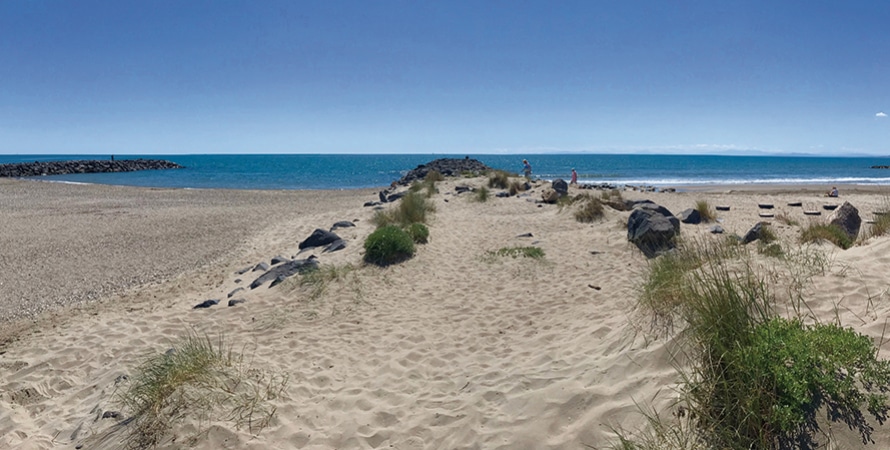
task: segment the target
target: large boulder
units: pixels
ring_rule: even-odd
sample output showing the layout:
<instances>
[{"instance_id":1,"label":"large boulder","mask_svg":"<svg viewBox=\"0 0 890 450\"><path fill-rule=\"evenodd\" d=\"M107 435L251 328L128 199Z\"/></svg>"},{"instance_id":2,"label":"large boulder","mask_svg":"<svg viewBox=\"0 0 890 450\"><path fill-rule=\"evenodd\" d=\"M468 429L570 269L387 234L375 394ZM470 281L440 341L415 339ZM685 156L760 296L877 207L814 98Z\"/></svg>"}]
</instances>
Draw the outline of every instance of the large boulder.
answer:
<instances>
[{"instance_id":1,"label":"large boulder","mask_svg":"<svg viewBox=\"0 0 890 450\"><path fill-rule=\"evenodd\" d=\"M568 194L568 183L562 179L558 178L553 180L551 184L552 189L557 192L560 196L564 196Z\"/></svg>"},{"instance_id":2,"label":"large boulder","mask_svg":"<svg viewBox=\"0 0 890 450\"><path fill-rule=\"evenodd\" d=\"M653 203L642 203L637 205L629 217L627 226L628 232L628 240L636 245L647 257L651 258L662 252L675 248L675 237L680 233L680 222L668 209Z\"/></svg>"},{"instance_id":3,"label":"large boulder","mask_svg":"<svg viewBox=\"0 0 890 450\"><path fill-rule=\"evenodd\" d=\"M852 205L848 202L845 202L832 213L828 220L830 224L838 227L845 232L851 240L855 240L858 236L861 224L862 221L857 208Z\"/></svg>"},{"instance_id":4,"label":"large boulder","mask_svg":"<svg viewBox=\"0 0 890 450\"><path fill-rule=\"evenodd\" d=\"M299 244L299 249L302 250L306 248L318 247L330 244L341 239L338 235L330 231L320 229L316 229L311 235Z\"/></svg>"},{"instance_id":5,"label":"large boulder","mask_svg":"<svg viewBox=\"0 0 890 450\"><path fill-rule=\"evenodd\" d=\"M741 240L741 244L747 244L759 239L763 238L763 232L764 222L758 222L749 230Z\"/></svg>"}]
</instances>

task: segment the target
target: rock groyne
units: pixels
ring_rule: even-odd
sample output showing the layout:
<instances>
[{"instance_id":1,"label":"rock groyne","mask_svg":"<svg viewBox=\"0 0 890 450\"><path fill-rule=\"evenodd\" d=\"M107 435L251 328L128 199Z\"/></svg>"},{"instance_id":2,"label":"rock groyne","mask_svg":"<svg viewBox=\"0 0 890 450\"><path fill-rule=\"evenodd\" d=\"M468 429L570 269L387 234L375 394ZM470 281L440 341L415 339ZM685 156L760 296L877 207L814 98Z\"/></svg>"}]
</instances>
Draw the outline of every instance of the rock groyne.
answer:
<instances>
[{"instance_id":1,"label":"rock groyne","mask_svg":"<svg viewBox=\"0 0 890 450\"><path fill-rule=\"evenodd\" d=\"M130 160L86 160L64 161L48 161L44 162L0 164L0 177L24 177L86 173L128 172L135 171L184 168L178 164L165 160L134 159Z\"/></svg>"}]
</instances>

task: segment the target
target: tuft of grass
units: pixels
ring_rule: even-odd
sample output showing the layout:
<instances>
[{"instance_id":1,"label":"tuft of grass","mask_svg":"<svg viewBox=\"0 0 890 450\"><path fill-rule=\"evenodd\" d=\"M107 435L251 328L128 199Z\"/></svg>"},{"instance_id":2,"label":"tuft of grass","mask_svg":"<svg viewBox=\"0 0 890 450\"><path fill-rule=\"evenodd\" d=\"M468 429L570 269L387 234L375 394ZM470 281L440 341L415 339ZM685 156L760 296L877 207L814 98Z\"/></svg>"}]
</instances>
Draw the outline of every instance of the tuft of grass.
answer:
<instances>
[{"instance_id":1,"label":"tuft of grass","mask_svg":"<svg viewBox=\"0 0 890 450\"><path fill-rule=\"evenodd\" d=\"M604 215L604 210L602 202L597 198L590 196L586 196L582 198L574 201L580 203L579 208L575 211L574 216L578 222L589 223L602 219Z\"/></svg>"},{"instance_id":2,"label":"tuft of grass","mask_svg":"<svg viewBox=\"0 0 890 450\"><path fill-rule=\"evenodd\" d=\"M489 173L488 187L494 188L505 189L509 188L510 182L510 174L507 172L499 170L494 170Z\"/></svg>"},{"instance_id":3,"label":"tuft of grass","mask_svg":"<svg viewBox=\"0 0 890 450\"><path fill-rule=\"evenodd\" d=\"M427 197L418 192L409 192L399 200L398 204L395 208L376 212L371 221L378 228L390 225L408 226L413 223L427 223L430 213L435 212L435 206L429 201Z\"/></svg>"},{"instance_id":4,"label":"tuft of grass","mask_svg":"<svg viewBox=\"0 0 890 450\"><path fill-rule=\"evenodd\" d=\"M188 417L196 418L202 423L219 418L233 421L237 427L246 426L254 434L269 425L276 410L267 402L280 396L286 387L288 379L245 367L242 355L236 354L221 336L215 339L192 332L181 338L168 352L149 357L137 368L126 389L116 394L116 399L131 416L126 422L128 434L124 442L127 448L152 448L165 441L176 424ZM221 417L214 416L218 412Z\"/></svg>"},{"instance_id":5,"label":"tuft of grass","mask_svg":"<svg viewBox=\"0 0 890 450\"><path fill-rule=\"evenodd\" d=\"M883 236L890 232L890 198L883 198L881 209L881 214L875 214L874 222L869 229L867 238Z\"/></svg>"},{"instance_id":6,"label":"tuft of grass","mask_svg":"<svg viewBox=\"0 0 890 450\"><path fill-rule=\"evenodd\" d=\"M517 180L514 180L509 183L508 191L511 196L515 196L520 192L526 191L526 184Z\"/></svg>"},{"instance_id":7,"label":"tuft of grass","mask_svg":"<svg viewBox=\"0 0 890 450\"><path fill-rule=\"evenodd\" d=\"M488 188L483 186L476 190L472 198L474 200L478 202L486 202L490 197L490 192Z\"/></svg>"},{"instance_id":8,"label":"tuft of grass","mask_svg":"<svg viewBox=\"0 0 890 450\"><path fill-rule=\"evenodd\" d=\"M434 170L428 171L424 178L424 181L435 183L435 182L444 181L445 179L444 175L438 171Z\"/></svg>"},{"instance_id":9,"label":"tuft of grass","mask_svg":"<svg viewBox=\"0 0 890 450\"><path fill-rule=\"evenodd\" d=\"M711 222L716 220L716 213L714 210L706 200L698 200L696 203L695 209L700 215L703 222Z\"/></svg>"},{"instance_id":10,"label":"tuft of grass","mask_svg":"<svg viewBox=\"0 0 890 450\"><path fill-rule=\"evenodd\" d=\"M364 246L365 251L364 260L369 263L384 266L400 262L410 258L414 255L415 249L414 242L410 235L400 227L393 225L389 225L377 229L368 236L365 241Z\"/></svg>"},{"instance_id":11,"label":"tuft of grass","mask_svg":"<svg viewBox=\"0 0 890 450\"><path fill-rule=\"evenodd\" d=\"M489 256L507 257L507 256L515 258L519 257L523 257L535 259L540 259L544 258L545 254L542 248L531 246L527 246L523 247L505 247L492 252L488 252Z\"/></svg>"},{"instance_id":12,"label":"tuft of grass","mask_svg":"<svg viewBox=\"0 0 890 450\"><path fill-rule=\"evenodd\" d=\"M326 265L320 266L316 269L301 274L299 281L299 286L307 286L311 288L310 298L314 300L319 298L326 290L328 285L332 282L343 280L350 274L354 272L355 268L352 264L347 264L342 266Z\"/></svg>"},{"instance_id":13,"label":"tuft of grass","mask_svg":"<svg viewBox=\"0 0 890 450\"><path fill-rule=\"evenodd\" d=\"M433 179L428 177L421 181L415 181L409 188L410 193L420 193L425 191L425 196L429 198L438 193L438 189L436 186L436 181Z\"/></svg>"},{"instance_id":14,"label":"tuft of grass","mask_svg":"<svg viewBox=\"0 0 890 450\"><path fill-rule=\"evenodd\" d=\"M775 216L776 220L790 226L799 226L799 222L792 218L786 213L784 211L779 213Z\"/></svg>"},{"instance_id":15,"label":"tuft of grass","mask_svg":"<svg viewBox=\"0 0 890 450\"><path fill-rule=\"evenodd\" d=\"M853 242L850 238L843 230L836 226L828 224L812 224L801 231L800 243L813 243L821 241L828 241L843 249L848 249L853 246Z\"/></svg>"}]
</instances>

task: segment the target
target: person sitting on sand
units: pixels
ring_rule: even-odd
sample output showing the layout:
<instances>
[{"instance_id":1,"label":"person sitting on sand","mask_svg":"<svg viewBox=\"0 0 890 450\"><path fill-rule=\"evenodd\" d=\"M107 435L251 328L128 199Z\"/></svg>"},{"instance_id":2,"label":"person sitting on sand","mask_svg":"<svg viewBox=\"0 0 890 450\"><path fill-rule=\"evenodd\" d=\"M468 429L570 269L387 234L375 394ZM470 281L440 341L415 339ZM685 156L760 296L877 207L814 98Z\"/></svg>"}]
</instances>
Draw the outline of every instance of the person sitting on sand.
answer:
<instances>
[{"instance_id":1,"label":"person sitting on sand","mask_svg":"<svg viewBox=\"0 0 890 450\"><path fill-rule=\"evenodd\" d=\"M832 188L827 194L828 197L838 197L839 195L838 189L836 187L832 187Z\"/></svg>"},{"instance_id":2,"label":"person sitting on sand","mask_svg":"<svg viewBox=\"0 0 890 450\"><path fill-rule=\"evenodd\" d=\"M523 172L526 178L530 179L531 178L532 168L528 160L524 159L523 158L523 163L524 167L523 168Z\"/></svg>"},{"instance_id":3,"label":"person sitting on sand","mask_svg":"<svg viewBox=\"0 0 890 450\"><path fill-rule=\"evenodd\" d=\"M576 185L577 183L577 173L575 169L573 167L571 170L571 179L570 184L572 185Z\"/></svg>"}]
</instances>

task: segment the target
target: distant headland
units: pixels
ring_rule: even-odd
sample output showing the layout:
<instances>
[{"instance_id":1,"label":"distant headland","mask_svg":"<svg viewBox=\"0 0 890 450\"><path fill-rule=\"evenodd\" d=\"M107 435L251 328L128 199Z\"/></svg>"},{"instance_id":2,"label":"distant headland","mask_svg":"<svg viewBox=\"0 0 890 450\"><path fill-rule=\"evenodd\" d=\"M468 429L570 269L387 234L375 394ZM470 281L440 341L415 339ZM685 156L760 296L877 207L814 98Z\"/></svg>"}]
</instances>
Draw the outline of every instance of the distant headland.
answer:
<instances>
[{"instance_id":1,"label":"distant headland","mask_svg":"<svg viewBox=\"0 0 890 450\"><path fill-rule=\"evenodd\" d=\"M26 177L83 173L131 172L135 171L184 168L178 164L164 160L139 159L123 160L115 160L113 158L108 160L88 160L35 162L27 163L0 164L0 177Z\"/></svg>"}]
</instances>

